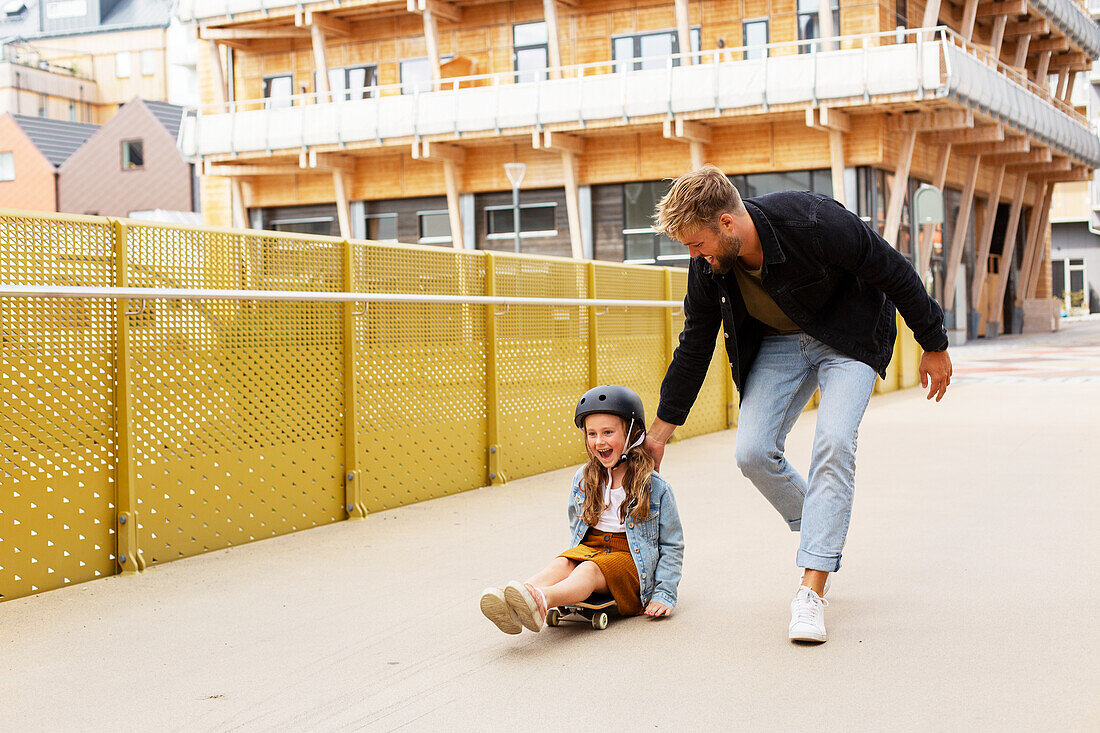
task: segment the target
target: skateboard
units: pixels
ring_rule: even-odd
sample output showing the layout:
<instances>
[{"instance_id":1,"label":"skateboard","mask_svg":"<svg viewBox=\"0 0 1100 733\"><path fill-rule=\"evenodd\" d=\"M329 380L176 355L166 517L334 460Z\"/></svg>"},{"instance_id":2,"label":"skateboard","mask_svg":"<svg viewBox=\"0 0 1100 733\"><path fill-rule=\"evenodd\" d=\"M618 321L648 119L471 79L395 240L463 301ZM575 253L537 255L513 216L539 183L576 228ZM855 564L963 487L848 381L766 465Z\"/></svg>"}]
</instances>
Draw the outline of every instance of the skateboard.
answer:
<instances>
[{"instance_id":1,"label":"skateboard","mask_svg":"<svg viewBox=\"0 0 1100 733\"><path fill-rule=\"evenodd\" d=\"M609 621L609 612L617 614L617 605L613 598L604 596L593 596L585 601L551 608L547 613L546 624L552 627L558 627L562 620L573 620L564 617L572 615L580 616L589 621L594 629L601 630L607 628Z\"/></svg>"}]
</instances>

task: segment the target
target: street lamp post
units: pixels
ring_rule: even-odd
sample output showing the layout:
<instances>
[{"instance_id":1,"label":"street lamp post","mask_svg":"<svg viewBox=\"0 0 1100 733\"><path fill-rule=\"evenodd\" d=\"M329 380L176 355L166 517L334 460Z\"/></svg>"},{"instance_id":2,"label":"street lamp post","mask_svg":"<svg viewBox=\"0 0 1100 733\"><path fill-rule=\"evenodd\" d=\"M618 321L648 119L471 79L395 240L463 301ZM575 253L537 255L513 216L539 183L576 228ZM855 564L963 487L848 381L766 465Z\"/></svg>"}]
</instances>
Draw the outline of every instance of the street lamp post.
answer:
<instances>
[{"instance_id":1,"label":"street lamp post","mask_svg":"<svg viewBox=\"0 0 1100 733\"><path fill-rule=\"evenodd\" d=\"M519 253L521 248L520 239L520 217L519 194L519 187L524 177L526 169L526 164L522 163L506 163L504 166L507 177L512 184L513 203L514 248L516 253Z\"/></svg>"}]
</instances>

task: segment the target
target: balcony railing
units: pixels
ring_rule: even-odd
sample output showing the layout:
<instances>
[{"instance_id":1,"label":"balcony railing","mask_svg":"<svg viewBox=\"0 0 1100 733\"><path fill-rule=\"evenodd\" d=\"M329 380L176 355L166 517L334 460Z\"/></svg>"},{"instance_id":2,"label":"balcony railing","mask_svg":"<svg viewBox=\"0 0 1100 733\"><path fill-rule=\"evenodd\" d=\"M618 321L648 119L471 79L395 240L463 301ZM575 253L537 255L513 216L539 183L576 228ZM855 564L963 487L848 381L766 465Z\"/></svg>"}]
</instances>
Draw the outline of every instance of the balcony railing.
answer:
<instances>
[{"instance_id":1,"label":"balcony railing","mask_svg":"<svg viewBox=\"0 0 1100 733\"><path fill-rule=\"evenodd\" d=\"M559 78L514 84L515 73L479 75L426 83L425 89L402 95L402 85L384 85L351 92L366 99L346 99L349 92L297 95L279 102L287 106L275 109L271 99L240 101L204 108L182 131L183 152L203 156L265 152L429 136L459 137L476 133L520 133L549 125L582 127L589 121L667 117L693 113L754 112L811 105L858 106L870 103L945 98L1009 123L1095 167L1100 166L1100 141L1089 131L1085 118L1027 77L943 27L726 49L642 60L642 69L615 72L613 62L586 64L552 70ZM797 47L810 45L810 53L797 54Z\"/></svg>"}]
</instances>

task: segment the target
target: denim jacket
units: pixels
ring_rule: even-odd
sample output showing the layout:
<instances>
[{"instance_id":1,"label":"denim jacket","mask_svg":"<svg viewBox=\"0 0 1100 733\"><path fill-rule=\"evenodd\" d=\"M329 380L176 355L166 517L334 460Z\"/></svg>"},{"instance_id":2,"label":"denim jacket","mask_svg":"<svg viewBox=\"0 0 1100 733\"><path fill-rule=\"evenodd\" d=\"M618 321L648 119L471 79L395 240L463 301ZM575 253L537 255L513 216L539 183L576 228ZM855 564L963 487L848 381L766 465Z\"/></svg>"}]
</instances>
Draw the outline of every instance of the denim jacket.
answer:
<instances>
[{"instance_id":1,"label":"denim jacket","mask_svg":"<svg viewBox=\"0 0 1100 733\"><path fill-rule=\"evenodd\" d=\"M743 200L760 240L763 252L762 286L789 318L810 336L870 366L883 377L892 355L896 336L895 304L924 351L943 351L948 344L942 308L929 296L911 263L854 214L829 197L807 192L788 191ZM685 324L662 386L657 416L668 423L683 424L709 369L719 325L724 333L724 341L733 379L741 394L766 329L748 313L733 273L715 274L705 260L697 256L690 263L684 308Z\"/></svg>"},{"instance_id":2,"label":"denim jacket","mask_svg":"<svg viewBox=\"0 0 1100 733\"><path fill-rule=\"evenodd\" d=\"M631 553L639 576L641 601L644 608L652 600L658 601L670 609L674 608L677 597L677 586L680 581L684 542L682 528L670 484L655 471L650 478L650 510L648 519L638 522L628 515L626 523L626 533ZM583 465L576 473L573 480L568 513L572 535L572 547L580 544L589 528L583 519L584 504Z\"/></svg>"}]
</instances>

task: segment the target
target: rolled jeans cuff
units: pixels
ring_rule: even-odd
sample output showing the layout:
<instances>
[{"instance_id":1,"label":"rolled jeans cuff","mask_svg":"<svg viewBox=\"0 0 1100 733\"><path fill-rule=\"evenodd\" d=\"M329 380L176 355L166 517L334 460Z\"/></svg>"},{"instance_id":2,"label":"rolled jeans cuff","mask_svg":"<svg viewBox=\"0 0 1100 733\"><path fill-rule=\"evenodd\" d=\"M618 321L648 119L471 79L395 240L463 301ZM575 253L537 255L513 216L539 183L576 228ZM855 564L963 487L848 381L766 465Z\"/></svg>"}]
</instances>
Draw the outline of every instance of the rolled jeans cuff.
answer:
<instances>
[{"instance_id":1,"label":"rolled jeans cuff","mask_svg":"<svg viewBox=\"0 0 1100 733\"><path fill-rule=\"evenodd\" d=\"M798 567L811 570L815 570L832 573L838 571L840 567L841 556L823 556L814 554L800 548L797 553L796 559L796 563Z\"/></svg>"}]
</instances>

